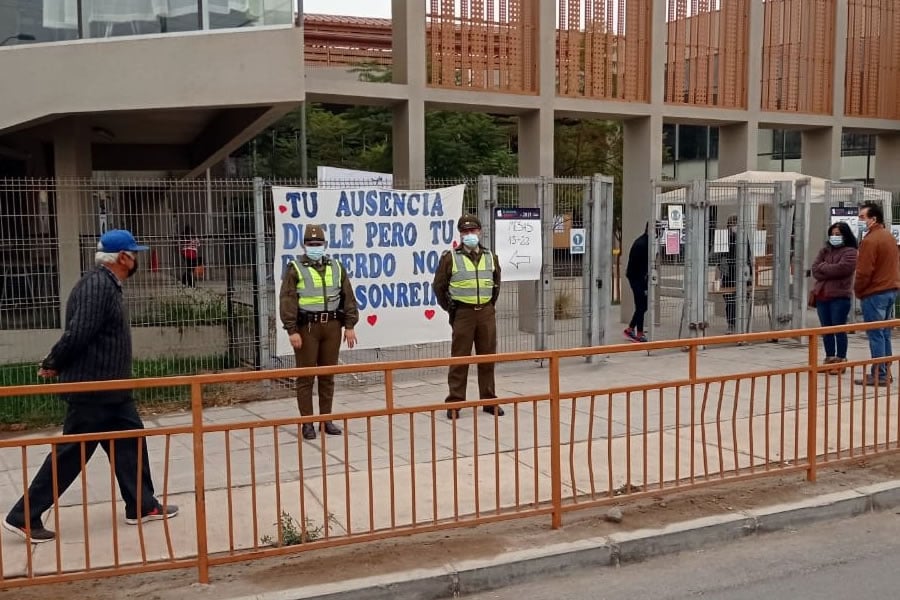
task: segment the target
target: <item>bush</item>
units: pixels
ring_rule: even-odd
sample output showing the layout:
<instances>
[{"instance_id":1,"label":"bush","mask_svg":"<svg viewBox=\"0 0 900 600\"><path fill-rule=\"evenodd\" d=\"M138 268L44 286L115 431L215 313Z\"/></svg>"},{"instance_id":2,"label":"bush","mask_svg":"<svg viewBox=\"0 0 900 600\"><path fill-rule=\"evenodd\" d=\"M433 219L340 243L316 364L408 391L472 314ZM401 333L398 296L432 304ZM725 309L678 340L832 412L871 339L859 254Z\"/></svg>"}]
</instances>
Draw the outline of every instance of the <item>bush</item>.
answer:
<instances>
[{"instance_id":1,"label":"bush","mask_svg":"<svg viewBox=\"0 0 900 600\"><path fill-rule=\"evenodd\" d=\"M47 426L61 423L66 411L65 402L55 395L40 394L2 398L0 402L0 425L23 425L28 427ZM134 378L159 377L195 374L201 372L225 370L234 366L227 355L214 355L191 357L162 357L154 359L134 360L133 373ZM167 387L135 390L134 396L139 406L176 404L190 401L190 391L184 386ZM0 386L34 385L47 382L37 377L37 366L32 363L19 363L0 366Z\"/></svg>"}]
</instances>

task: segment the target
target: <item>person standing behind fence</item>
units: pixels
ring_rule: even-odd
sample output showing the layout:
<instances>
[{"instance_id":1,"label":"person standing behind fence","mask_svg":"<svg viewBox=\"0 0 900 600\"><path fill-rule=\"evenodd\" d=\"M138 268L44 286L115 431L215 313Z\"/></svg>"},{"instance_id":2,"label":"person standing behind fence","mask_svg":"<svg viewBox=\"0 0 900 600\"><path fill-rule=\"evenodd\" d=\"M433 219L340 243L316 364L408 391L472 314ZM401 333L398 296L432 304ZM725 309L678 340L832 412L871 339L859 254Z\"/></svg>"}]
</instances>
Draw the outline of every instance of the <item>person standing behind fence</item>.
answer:
<instances>
[{"instance_id":1,"label":"person standing behind fence","mask_svg":"<svg viewBox=\"0 0 900 600\"><path fill-rule=\"evenodd\" d=\"M471 356L473 344L477 355L496 353L497 341L495 305L499 296L501 276L499 263L496 256L480 244L481 224L477 217L465 214L457 221L462 243L456 248L443 254L435 273L433 288L439 305L448 313L452 329L451 356ZM468 375L468 364L450 366L448 374L449 392L445 402L465 401ZM477 368L480 399L495 399L494 363L478 363ZM484 412L501 416L505 413L501 406L483 406ZM447 419L457 419L461 413L459 409L452 408L447 410Z\"/></svg>"},{"instance_id":2,"label":"person standing behind fence","mask_svg":"<svg viewBox=\"0 0 900 600\"><path fill-rule=\"evenodd\" d=\"M883 211L877 204L867 203L860 207L858 216L866 231L866 235L860 244L857 261L854 292L860 300L864 322L871 322L894 319L894 307L900 285L900 258L898 254L897 244L890 231L885 228ZM891 333L890 327L866 330L872 359L892 356ZM855 381L858 385L884 385L893 378L886 363L872 365L871 373Z\"/></svg>"},{"instance_id":3,"label":"person standing behind fence","mask_svg":"<svg viewBox=\"0 0 900 600\"><path fill-rule=\"evenodd\" d=\"M720 265L721 275L721 287L731 291L723 294L727 326L727 333L734 333L736 329L736 302L737 292L736 287L739 271L737 253L738 246L737 233L738 218L735 214L727 218L726 224L728 235L728 250L723 265ZM752 253L749 242L747 240L746 257L747 272L749 275ZM750 298L752 281L748 277L747 284L747 297Z\"/></svg>"},{"instance_id":4,"label":"person standing behind fence","mask_svg":"<svg viewBox=\"0 0 900 600\"><path fill-rule=\"evenodd\" d=\"M200 254L200 240L195 236L193 231L190 226L186 226L182 234L180 253L184 266L181 279L183 285L190 287L195 287L195 278L202 267L202 258Z\"/></svg>"},{"instance_id":5,"label":"person standing behind fence","mask_svg":"<svg viewBox=\"0 0 900 600\"><path fill-rule=\"evenodd\" d=\"M65 328L62 336L39 366L38 375L43 378L59 377L61 383L129 379L132 375L132 345L128 313L123 296L122 282L133 275L138 267L137 252L145 251L148 247L138 245L128 230L109 230L101 238L95 258L97 267L84 275L74 287L67 302ZM131 524L177 516L179 507L172 505L163 506L155 499L146 441L141 443L140 458L137 437L79 443L60 443L55 446L56 474L56 496L61 496L81 472L82 447L87 462L99 444L108 455L114 454L115 474L125 506L125 522ZM63 394L67 408L62 435L72 435L144 429L130 390ZM55 502L53 457L52 453L45 460L27 490L29 515L25 513L25 497L20 498L4 520L3 527L16 535L33 543L55 540L55 533L43 527L42 516Z\"/></svg>"},{"instance_id":6,"label":"person standing behind fence","mask_svg":"<svg viewBox=\"0 0 900 600\"><path fill-rule=\"evenodd\" d=\"M857 261L857 240L846 223L841 222L830 226L828 230L828 241L815 258L810 271L815 281L812 293L821 326L835 326L847 324L853 290L853 279ZM825 350L824 364L834 364L847 362L848 337L847 333L825 334L822 339ZM829 371L835 375L839 370Z\"/></svg>"},{"instance_id":7,"label":"person standing behind fence","mask_svg":"<svg viewBox=\"0 0 900 600\"><path fill-rule=\"evenodd\" d=\"M626 269L626 277L633 293L635 309L628 326L624 331L625 337L632 341L639 342L646 342L647 338L644 332L644 320L648 305L648 274L649 252L649 237L648 230L649 224L646 224L644 232L633 242L629 254Z\"/></svg>"},{"instance_id":8,"label":"person standing behind fence","mask_svg":"<svg viewBox=\"0 0 900 600\"><path fill-rule=\"evenodd\" d=\"M354 328L359 319L357 303L346 271L339 262L325 255L326 238L324 227L317 225L306 225L304 235L305 256L298 261L292 261L284 272L280 293L280 316L295 353L296 367L334 366L338 364L342 335L349 348L353 348L357 340ZM312 396L314 377L297 377L297 401L301 416L313 416ZM318 375L319 415L329 415L332 411L334 388L334 375ZM342 435L342 429L329 420L325 420L319 426L327 435ZM317 438L313 423L305 423L302 428L303 439L311 440Z\"/></svg>"}]
</instances>

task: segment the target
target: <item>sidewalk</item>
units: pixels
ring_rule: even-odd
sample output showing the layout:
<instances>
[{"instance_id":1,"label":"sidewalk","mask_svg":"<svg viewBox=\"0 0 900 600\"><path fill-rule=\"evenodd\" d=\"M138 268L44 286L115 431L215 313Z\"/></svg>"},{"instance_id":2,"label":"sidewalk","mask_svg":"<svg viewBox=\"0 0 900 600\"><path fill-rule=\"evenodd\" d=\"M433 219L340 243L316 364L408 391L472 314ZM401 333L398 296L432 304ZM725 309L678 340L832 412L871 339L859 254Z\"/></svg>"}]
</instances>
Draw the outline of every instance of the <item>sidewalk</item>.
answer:
<instances>
[{"instance_id":1,"label":"sidewalk","mask_svg":"<svg viewBox=\"0 0 900 600\"><path fill-rule=\"evenodd\" d=\"M330 536L507 511L550 500L549 407L529 402L506 407L507 415L499 419L471 408L456 422L447 421L443 413L394 416L390 436L387 416L344 423L348 435L301 442L296 425L208 433L204 438L208 548L211 553L261 546L263 536L277 537L278 514L285 512ZM795 399L805 400L806 375L798 378L774 378L709 390L692 408L681 388L610 398L581 398L562 402L563 499L631 484L642 488L694 474L718 476L740 466L792 463L805 457L805 409L796 410ZM60 499L60 557L54 543L36 545L30 553L23 542L0 530L3 577L23 576L30 560L36 573L55 572L58 560L63 570L101 567L169 556L165 524L152 522L140 528L124 525L122 505L104 456L93 458L87 470L85 491L77 481ZM174 557L196 555L192 436L179 434L168 440L158 437L148 438L157 492L181 507L181 514L167 523ZM561 392L687 379L688 355L675 351L648 356L635 345L635 352L587 363L582 359L567 360L561 369ZM699 377L806 365L807 353L803 345L786 343L715 347L699 352ZM205 410L206 424L227 424L296 417L296 403L293 398ZM497 375L498 396L509 398L548 393L548 366L529 363L499 367ZM11 505L49 450L44 446L27 452L28 475L23 480L21 452L8 449L0 453L0 511ZM395 406L412 407L441 402L445 394L445 377L442 372L395 383ZM872 403L871 390L869 401L842 408L839 425L845 442L878 416L897 415L896 400ZM383 385L337 389L336 411L384 409ZM845 375L839 387L833 376L827 393L820 387L819 422L824 425L826 414L821 408L849 395L852 384ZM173 414L144 419L147 428L190 424L190 414ZM865 339L852 335L850 358L867 358ZM762 392L767 386L775 399L784 386L786 402L765 406ZM784 422L784 437L766 435L766 427ZM88 526L82 520L82 493L86 494ZM709 424L701 427L690 428L691 416ZM477 389L473 369L469 390ZM85 556L85 530L91 546ZM54 529L52 511L45 522Z\"/></svg>"}]
</instances>

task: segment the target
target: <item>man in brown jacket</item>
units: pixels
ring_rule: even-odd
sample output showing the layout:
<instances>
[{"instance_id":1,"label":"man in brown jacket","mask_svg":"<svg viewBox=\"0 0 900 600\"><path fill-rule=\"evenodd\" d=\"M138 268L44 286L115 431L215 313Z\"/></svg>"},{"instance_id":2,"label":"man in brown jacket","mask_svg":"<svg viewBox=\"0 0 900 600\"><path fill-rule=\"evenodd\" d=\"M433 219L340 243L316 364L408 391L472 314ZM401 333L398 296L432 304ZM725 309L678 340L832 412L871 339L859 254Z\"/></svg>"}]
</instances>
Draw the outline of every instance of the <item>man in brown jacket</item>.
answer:
<instances>
[{"instance_id":1,"label":"man in brown jacket","mask_svg":"<svg viewBox=\"0 0 900 600\"><path fill-rule=\"evenodd\" d=\"M350 349L356 344L355 326L359 318L357 303L347 274L341 263L325 255L326 238L324 228L318 225L306 225L304 233L305 254L300 261L292 261L284 271L280 294L280 317L295 352L296 367L337 366L342 336ZM301 416L313 416L312 391L314 376L297 378L297 400ZM319 415L331 414L334 392L334 375L318 375ZM342 435L342 430L329 419L319 425L328 435ZM316 438L315 428L310 422L302 426L302 436L309 441Z\"/></svg>"},{"instance_id":2,"label":"man in brown jacket","mask_svg":"<svg viewBox=\"0 0 900 600\"><path fill-rule=\"evenodd\" d=\"M883 211L879 205L872 203L866 203L859 208L859 219L866 229L866 234L859 247L854 288L855 295L860 299L864 321L869 322L889 320L894 318L894 307L900 285L900 257L895 239L885 226ZM891 335L891 328L881 328L867 330L871 357L875 359L892 356ZM873 365L870 374L855 381L861 385L886 385L892 378L887 362Z\"/></svg>"},{"instance_id":3,"label":"man in brown jacket","mask_svg":"<svg viewBox=\"0 0 900 600\"><path fill-rule=\"evenodd\" d=\"M497 349L497 332L494 306L499 296L501 279L500 268L496 255L480 244L481 224L478 218L472 215L464 215L457 221L462 243L453 250L443 254L434 276L433 286L438 304L449 313L449 320L452 328L451 357L470 356L474 345L476 354L495 354ZM448 376L449 392L445 402L465 401L468 375L468 364L450 366ZM494 363L479 363L477 367L479 391L479 399L495 399ZM483 406L483 411L500 416L505 414L501 406ZM446 411L449 419L459 418L460 409L450 408Z\"/></svg>"}]
</instances>

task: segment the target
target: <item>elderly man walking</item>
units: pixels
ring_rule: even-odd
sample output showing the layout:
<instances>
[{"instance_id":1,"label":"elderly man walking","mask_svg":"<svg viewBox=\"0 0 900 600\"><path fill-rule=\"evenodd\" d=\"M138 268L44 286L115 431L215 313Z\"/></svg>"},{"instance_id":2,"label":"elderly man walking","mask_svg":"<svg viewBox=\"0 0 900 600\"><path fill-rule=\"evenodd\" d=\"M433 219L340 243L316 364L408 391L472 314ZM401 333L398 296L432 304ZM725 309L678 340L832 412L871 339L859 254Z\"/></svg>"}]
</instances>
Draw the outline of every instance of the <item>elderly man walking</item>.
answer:
<instances>
[{"instance_id":1,"label":"elderly man walking","mask_svg":"<svg viewBox=\"0 0 900 600\"><path fill-rule=\"evenodd\" d=\"M137 253L148 249L138 244L128 230L110 230L102 236L95 256L96 268L85 274L74 287L67 302L64 333L41 364L38 373L43 378L58 377L61 383L130 379L132 374L132 345L128 314L123 296L122 282L133 275L138 267ZM43 526L42 517L80 474L82 447L87 462L99 444L110 457L114 454L115 474L125 506L125 523L132 524L177 516L178 508L172 505L163 506L155 498L146 443L142 444L139 470L138 438L59 444L55 446L56 472L54 476L53 453L47 457L34 478L27 492L28 515L24 496L15 504L2 524L5 529L34 544L55 539L55 533ZM63 398L68 405L62 435L71 435L143 429L143 424L139 416L130 390L64 394Z\"/></svg>"}]
</instances>

